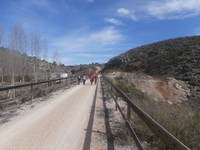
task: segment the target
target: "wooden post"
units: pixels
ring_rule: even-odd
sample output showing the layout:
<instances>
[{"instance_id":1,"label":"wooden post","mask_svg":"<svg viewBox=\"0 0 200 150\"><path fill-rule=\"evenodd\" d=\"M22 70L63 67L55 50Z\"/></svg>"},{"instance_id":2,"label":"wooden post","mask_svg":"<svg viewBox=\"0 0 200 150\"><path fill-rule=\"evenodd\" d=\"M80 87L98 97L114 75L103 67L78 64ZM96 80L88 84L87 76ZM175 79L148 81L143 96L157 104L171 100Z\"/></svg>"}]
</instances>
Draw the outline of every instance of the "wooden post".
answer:
<instances>
[{"instance_id":1,"label":"wooden post","mask_svg":"<svg viewBox=\"0 0 200 150\"><path fill-rule=\"evenodd\" d=\"M127 119L130 123L130 119L131 111L130 107L127 102Z\"/></svg>"},{"instance_id":2,"label":"wooden post","mask_svg":"<svg viewBox=\"0 0 200 150\"><path fill-rule=\"evenodd\" d=\"M115 111L119 110L118 109L117 107L118 99L118 95L116 90L116 98Z\"/></svg>"},{"instance_id":3,"label":"wooden post","mask_svg":"<svg viewBox=\"0 0 200 150\"><path fill-rule=\"evenodd\" d=\"M131 111L130 107L127 102L127 119L130 123L130 119ZM128 96L131 100L131 93L127 93Z\"/></svg>"},{"instance_id":4,"label":"wooden post","mask_svg":"<svg viewBox=\"0 0 200 150\"><path fill-rule=\"evenodd\" d=\"M33 85L31 85L31 94L33 91ZM33 95L31 95L31 101L33 99ZM31 81L31 83L32 83L32 82Z\"/></svg>"},{"instance_id":5,"label":"wooden post","mask_svg":"<svg viewBox=\"0 0 200 150\"><path fill-rule=\"evenodd\" d=\"M47 85L49 88L50 84L49 79L49 74L48 77L48 85Z\"/></svg>"}]
</instances>

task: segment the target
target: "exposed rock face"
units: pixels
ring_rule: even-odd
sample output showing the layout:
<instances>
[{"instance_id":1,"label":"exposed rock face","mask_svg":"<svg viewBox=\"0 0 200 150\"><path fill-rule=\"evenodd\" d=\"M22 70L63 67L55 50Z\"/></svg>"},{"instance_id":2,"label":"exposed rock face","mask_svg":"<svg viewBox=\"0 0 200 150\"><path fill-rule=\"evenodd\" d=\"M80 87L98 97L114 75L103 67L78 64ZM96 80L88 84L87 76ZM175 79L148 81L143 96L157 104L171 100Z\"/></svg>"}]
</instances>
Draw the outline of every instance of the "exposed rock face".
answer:
<instances>
[{"instance_id":1,"label":"exposed rock face","mask_svg":"<svg viewBox=\"0 0 200 150\"><path fill-rule=\"evenodd\" d=\"M157 100L166 100L173 103L184 102L195 107L200 107L200 36L193 36L189 37L186 37L166 40L134 48L124 53L109 60L107 64L105 64L104 71L112 70L113 71L119 70L127 73L123 73L123 77L130 77L129 79L136 87L152 96ZM141 79L141 77L146 78L145 80ZM140 74L139 78L136 74ZM158 80L161 78L166 80ZM141 76L142 73L145 76ZM125 74L129 74L128 76Z\"/></svg>"},{"instance_id":2,"label":"exposed rock face","mask_svg":"<svg viewBox=\"0 0 200 150\"><path fill-rule=\"evenodd\" d=\"M114 80L117 77L123 77L128 83L132 84L138 89L145 93L155 100L167 101L170 103L181 103L187 101L188 98L187 97L191 95L190 85L187 82L174 79L175 78L170 77L164 80L162 80L158 78L154 78L151 76L139 73L133 73L117 72L113 72L106 75Z\"/></svg>"}]
</instances>

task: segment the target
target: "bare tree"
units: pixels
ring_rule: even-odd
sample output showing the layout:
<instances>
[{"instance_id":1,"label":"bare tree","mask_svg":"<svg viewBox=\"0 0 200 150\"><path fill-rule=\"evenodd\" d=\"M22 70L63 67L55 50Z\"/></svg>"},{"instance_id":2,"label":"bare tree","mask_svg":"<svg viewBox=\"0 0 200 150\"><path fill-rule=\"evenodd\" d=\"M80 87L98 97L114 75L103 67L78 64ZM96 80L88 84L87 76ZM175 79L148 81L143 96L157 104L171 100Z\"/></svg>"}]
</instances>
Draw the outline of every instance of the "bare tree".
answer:
<instances>
[{"instance_id":1,"label":"bare tree","mask_svg":"<svg viewBox=\"0 0 200 150\"><path fill-rule=\"evenodd\" d=\"M36 33L32 33L30 36L30 46L31 54L34 59L33 62L34 60L33 66L33 70L35 78L36 83L38 80L38 72L39 66L38 61L40 58L42 48L41 50L41 48L40 35Z\"/></svg>"},{"instance_id":2,"label":"bare tree","mask_svg":"<svg viewBox=\"0 0 200 150\"><path fill-rule=\"evenodd\" d=\"M53 55L53 62L56 62L57 64L58 60L58 54L59 56L57 49L55 49Z\"/></svg>"},{"instance_id":3,"label":"bare tree","mask_svg":"<svg viewBox=\"0 0 200 150\"><path fill-rule=\"evenodd\" d=\"M0 68L1 80L1 84L3 84L3 50L0 50ZM2 42L4 34L4 30L2 25L0 25L0 49L2 45Z\"/></svg>"},{"instance_id":4,"label":"bare tree","mask_svg":"<svg viewBox=\"0 0 200 150\"><path fill-rule=\"evenodd\" d=\"M0 25L0 48L2 46L4 34L4 29L2 25Z\"/></svg>"},{"instance_id":5,"label":"bare tree","mask_svg":"<svg viewBox=\"0 0 200 150\"><path fill-rule=\"evenodd\" d=\"M1 50L1 46L0 48L0 69L1 81L1 85L3 85L3 51Z\"/></svg>"},{"instance_id":6,"label":"bare tree","mask_svg":"<svg viewBox=\"0 0 200 150\"><path fill-rule=\"evenodd\" d=\"M11 85L15 85L15 77L16 75L23 76L23 80L24 79L25 69L24 64L26 67L26 62L22 58L22 54L26 52L26 35L24 30L23 25L22 23L16 23L12 29L11 28L9 40L10 52L10 60L9 58L10 64L9 62L10 66L11 81ZM12 96L15 97L15 93L13 90Z\"/></svg>"},{"instance_id":7,"label":"bare tree","mask_svg":"<svg viewBox=\"0 0 200 150\"><path fill-rule=\"evenodd\" d=\"M61 62L60 56L57 50L56 48L53 55L53 64L55 68L55 71L59 71L60 67L59 69Z\"/></svg>"},{"instance_id":8,"label":"bare tree","mask_svg":"<svg viewBox=\"0 0 200 150\"><path fill-rule=\"evenodd\" d=\"M45 66L46 72L46 77L45 75L46 79L47 80L48 80L50 75L48 74L50 73L48 59L48 46L46 40L47 39L45 39L42 46L43 58L46 64Z\"/></svg>"},{"instance_id":9,"label":"bare tree","mask_svg":"<svg viewBox=\"0 0 200 150\"><path fill-rule=\"evenodd\" d=\"M27 67L27 56L28 58L27 53L28 42L26 34L24 34L23 38L24 46L23 44L22 55L22 81L24 85L25 79L25 78Z\"/></svg>"},{"instance_id":10,"label":"bare tree","mask_svg":"<svg viewBox=\"0 0 200 150\"><path fill-rule=\"evenodd\" d=\"M15 84L15 74L18 67L16 66L18 65L17 60L17 56L14 50L16 49L16 37L15 33L16 34L14 30L14 28L12 28L10 32L9 39L9 45L10 51L7 52L9 52L8 57L9 55L9 60L8 58L7 62L9 65L9 74L11 77L11 85L14 86ZM15 97L15 90L10 91L9 89L9 93L11 93L11 94L10 98Z\"/></svg>"},{"instance_id":11,"label":"bare tree","mask_svg":"<svg viewBox=\"0 0 200 150\"><path fill-rule=\"evenodd\" d=\"M16 23L14 26L14 31L13 29L14 36L13 34L14 38L13 42L14 44L14 50L15 50L21 54L21 56L18 61L18 74L22 76L22 81L24 85L24 83L25 77L27 65L27 43L28 45L27 41L26 34L24 30L23 23Z\"/></svg>"},{"instance_id":12,"label":"bare tree","mask_svg":"<svg viewBox=\"0 0 200 150\"><path fill-rule=\"evenodd\" d=\"M1 81L1 85L3 85L4 80L4 76L8 76L10 74L9 70L10 66L9 60L10 62L9 58L10 60L10 50L6 48L2 47L0 47L0 69Z\"/></svg>"},{"instance_id":13,"label":"bare tree","mask_svg":"<svg viewBox=\"0 0 200 150\"><path fill-rule=\"evenodd\" d=\"M58 59L59 55L57 49L55 49L53 55L53 65L55 69L54 70L54 71L58 71L58 67L59 57Z\"/></svg>"},{"instance_id":14,"label":"bare tree","mask_svg":"<svg viewBox=\"0 0 200 150\"><path fill-rule=\"evenodd\" d=\"M5 58L4 50L1 46L0 48L0 69L1 81L1 85L3 85L4 77L4 66L5 62L4 64L5 60L4 58Z\"/></svg>"},{"instance_id":15,"label":"bare tree","mask_svg":"<svg viewBox=\"0 0 200 150\"><path fill-rule=\"evenodd\" d=\"M9 71L10 69L9 73L10 71L9 75L11 75L11 85L13 85L14 87L15 83L15 75L17 68L18 63L17 62L17 55L15 51L14 52L15 46L15 34L14 36L15 32L14 34L13 29L11 29L10 34L9 41L9 45L10 49L9 54L8 53L9 59L8 58L7 62L9 65ZM14 97L15 97L15 90L12 90L11 94L11 98ZM9 92L10 94L10 91Z\"/></svg>"}]
</instances>

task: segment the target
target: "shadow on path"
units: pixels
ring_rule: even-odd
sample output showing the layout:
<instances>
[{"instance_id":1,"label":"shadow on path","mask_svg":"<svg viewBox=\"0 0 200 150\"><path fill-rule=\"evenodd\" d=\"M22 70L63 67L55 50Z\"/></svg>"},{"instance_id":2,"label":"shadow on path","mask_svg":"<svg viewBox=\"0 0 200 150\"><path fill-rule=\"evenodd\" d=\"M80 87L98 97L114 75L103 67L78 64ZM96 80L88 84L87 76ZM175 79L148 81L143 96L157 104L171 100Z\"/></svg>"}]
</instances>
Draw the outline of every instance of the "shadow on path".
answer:
<instances>
[{"instance_id":1,"label":"shadow on path","mask_svg":"<svg viewBox=\"0 0 200 150\"><path fill-rule=\"evenodd\" d=\"M106 104L106 100L105 91L106 87L104 87L105 85L104 86L101 80L100 81L102 89L102 97L103 103L104 115L105 129L106 133L103 133L106 135L107 139L107 149L110 150L114 150L114 135L113 137L109 121L109 114ZM88 125L86 130L86 134L83 146L83 149L81 150L90 150L91 142L92 132L96 132L98 131L93 131L93 126L95 110L96 100L97 96L98 84L97 85L94 97L92 106L89 120Z\"/></svg>"},{"instance_id":2,"label":"shadow on path","mask_svg":"<svg viewBox=\"0 0 200 150\"><path fill-rule=\"evenodd\" d=\"M109 113L106 105L106 101L105 90L106 88L103 82L101 81L102 92L103 102L103 106L105 115L104 119L105 123L105 126L107 138L107 149L110 150L114 150L114 137L111 130L109 119Z\"/></svg>"},{"instance_id":3,"label":"shadow on path","mask_svg":"<svg viewBox=\"0 0 200 150\"><path fill-rule=\"evenodd\" d=\"M94 119L95 108L97 95L98 85L99 84L97 84L94 97L93 99L93 103L92 106L89 120L88 125L86 130L85 141L84 139L83 149L81 150L90 150L91 141L92 131Z\"/></svg>"}]
</instances>

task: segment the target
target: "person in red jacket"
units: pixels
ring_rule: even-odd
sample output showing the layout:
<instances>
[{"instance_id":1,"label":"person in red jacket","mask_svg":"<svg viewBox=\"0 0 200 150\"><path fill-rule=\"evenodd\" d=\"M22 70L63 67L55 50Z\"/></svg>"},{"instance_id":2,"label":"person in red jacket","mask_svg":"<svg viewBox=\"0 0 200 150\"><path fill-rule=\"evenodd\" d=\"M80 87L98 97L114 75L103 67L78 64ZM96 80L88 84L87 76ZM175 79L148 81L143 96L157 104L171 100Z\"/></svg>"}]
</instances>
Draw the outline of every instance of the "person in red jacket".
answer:
<instances>
[{"instance_id":1,"label":"person in red jacket","mask_svg":"<svg viewBox=\"0 0 200 150\"><path fill-rule=\"evenodd\" d=\"M97 84L98 80L98 74L95 74L94 76L95 86Z\"/></svg>"},{"instance_id":2,"label":"person in red jacket","mask_svg":"<svg viewBox=\"0 0 200 150\"><path fill-rule=\"evenodd\" d=\"M94 78L94 73L91 71L89 74L89 76L91 84L93 84Z\"/></svg>"}]
</instances>

